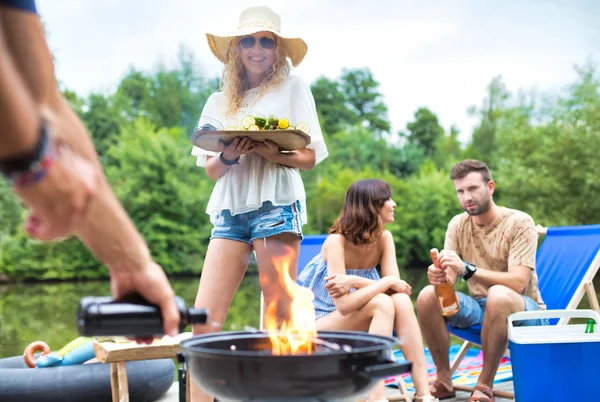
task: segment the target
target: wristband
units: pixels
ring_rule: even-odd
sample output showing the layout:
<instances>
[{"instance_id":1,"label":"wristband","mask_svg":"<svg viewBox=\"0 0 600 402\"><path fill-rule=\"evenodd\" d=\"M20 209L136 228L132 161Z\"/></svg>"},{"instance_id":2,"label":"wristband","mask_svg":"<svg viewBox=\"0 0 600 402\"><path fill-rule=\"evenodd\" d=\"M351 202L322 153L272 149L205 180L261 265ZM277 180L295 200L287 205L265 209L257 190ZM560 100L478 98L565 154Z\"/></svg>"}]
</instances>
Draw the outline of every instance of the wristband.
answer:
<instances>
[{"instance_id":1,"label":"wristband","mask_svg":"<svg viewBox=\"0 0 600 402\"><path fill-rule=\"evenodd\" d=\"M45 121L42 120L38 142L33 150L25 154L20 155L16 157L0 160L0 172L11 181L14 186L24 186L30 184L34 184L46 176L48 170L52 165L55 159L55 150L49 135Z\"/></svg>"},{"instance_id":2,"label":"wristband","mask_svg":"<svg viewBox=\"0 0 600 402\"><path fill-rule=\"evenodd\" d=\"M228 160L223 157L223 153L220 153L219 156L220 161L224 164L228 166L232 166L236 164L238 164L240 158L239 155L236 159L232 160Z\"/></svg>"}]
</instances>

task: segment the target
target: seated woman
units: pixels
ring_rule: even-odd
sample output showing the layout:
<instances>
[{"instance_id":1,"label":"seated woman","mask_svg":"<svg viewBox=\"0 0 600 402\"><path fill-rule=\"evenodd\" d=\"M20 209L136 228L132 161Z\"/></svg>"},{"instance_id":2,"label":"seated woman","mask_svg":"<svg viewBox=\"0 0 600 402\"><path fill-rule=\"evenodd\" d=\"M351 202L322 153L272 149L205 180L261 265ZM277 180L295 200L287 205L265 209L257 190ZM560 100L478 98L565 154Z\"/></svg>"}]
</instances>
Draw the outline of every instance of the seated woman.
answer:
<instances>
[{"instance_id":1,"label":"seated woman","mask_svg":"<svg viewBox=\"0 0 600 402\"><path fill-rule=\"evenodd\" d=\"M372 334L391 336L394 329L401 342L400 346L405 358L413 363L412 376L416 389L416 401L438 401L430 395L423 343L418 322L410 297L411 287L400 278L392 234L383 226L394 221L395 202L391 199L391 190L388 184L380 180L360 180L349 187L342 212L330 230L321 250L301 272L297 283L312 290L315 295L316 324L318 330L346 330L367 331ZM384 380L370 392L369 401L386 400ZM376 269L377 264L381 269L381 279Z\"/></svg>"}]
</instances>

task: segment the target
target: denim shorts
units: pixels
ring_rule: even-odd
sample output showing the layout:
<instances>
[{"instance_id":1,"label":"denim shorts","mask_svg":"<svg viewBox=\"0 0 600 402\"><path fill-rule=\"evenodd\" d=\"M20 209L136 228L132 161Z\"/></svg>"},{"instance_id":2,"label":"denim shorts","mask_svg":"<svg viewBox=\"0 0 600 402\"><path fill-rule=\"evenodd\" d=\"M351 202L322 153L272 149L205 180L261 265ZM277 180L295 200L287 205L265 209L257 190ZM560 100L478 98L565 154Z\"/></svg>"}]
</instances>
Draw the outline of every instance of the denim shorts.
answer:
<instances>
[{"instance_id":1,"label":"denim shorts","mask_svg":"<svg viewBox=\"0 0 600 402\"><path fill-rule=\"evenodd\" d=\"M476 299L461 292L456 292L459 297L460 308L457 314L447 319L447 323L451 326L457 328L467 328L476 325L482 325L485 312L487 298ZM513 321L513 325L518 326L536 326L549 325L548 319L534 319L530 320ZM539 310L539 304L527 296L521 296L524 298L525 306L525 311L535 311Z\"/></svg>"},{"instance_id":2,"label":"denim shorts","mask_svg":"<svg viewBox=\"0 0 600 402\"><path fill-rule=\"evenodd\" d=\"M217 238L234 240L252 244L252 240L269 237L284 233L293 233L302 239L301 205L299 201L287 206L275 206L268 200L257 210L231 216L230 210L222 210L220 214L214 217L213 222L213 228L211 232L211 240Z\"/></svg>"}]
</instances>

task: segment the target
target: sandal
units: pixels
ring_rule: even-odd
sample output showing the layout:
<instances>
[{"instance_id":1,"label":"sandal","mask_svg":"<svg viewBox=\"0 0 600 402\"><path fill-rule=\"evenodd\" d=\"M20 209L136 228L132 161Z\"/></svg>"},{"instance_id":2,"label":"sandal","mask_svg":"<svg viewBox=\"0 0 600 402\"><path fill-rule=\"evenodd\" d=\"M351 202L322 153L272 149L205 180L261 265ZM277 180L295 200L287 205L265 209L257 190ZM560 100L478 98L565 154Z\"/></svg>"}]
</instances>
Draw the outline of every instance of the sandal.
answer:
<instances>
[{"instance_id":1,"label":"sandal","mask_svg":"<svg viewBox=\"0 0 600 402\"><path fill-rule=\"evenodd\" d=\"M415 396L413 400L413 402L439 402L439 399L431 395L426 395L428 396Z\"/></svg>"},{"instance_id":2,"label":"sandal","mask_svg":"<svg viewBox=\"0 0 600 402\"><path fill-rule=\"evenodd\" d=\"M469 402L495 402L495 398L492 389L485 385L479 384L475 386L474 391L479 391L484 394L484 396L480 396L474 397L472 393L471 396L468 401Z\"/></svg>"},{"instance_id":3,"label":"sandal","mask_svg":"<svg viewBox=\"0 0 600 402\"><path fill-rule=\"evenodd\" d=\"M430 385L430 391L432 396L440 400L456 397L456 392L452 387L451 389L447 388L445 384L436 379Z\"/></svg>"}]
</instances>

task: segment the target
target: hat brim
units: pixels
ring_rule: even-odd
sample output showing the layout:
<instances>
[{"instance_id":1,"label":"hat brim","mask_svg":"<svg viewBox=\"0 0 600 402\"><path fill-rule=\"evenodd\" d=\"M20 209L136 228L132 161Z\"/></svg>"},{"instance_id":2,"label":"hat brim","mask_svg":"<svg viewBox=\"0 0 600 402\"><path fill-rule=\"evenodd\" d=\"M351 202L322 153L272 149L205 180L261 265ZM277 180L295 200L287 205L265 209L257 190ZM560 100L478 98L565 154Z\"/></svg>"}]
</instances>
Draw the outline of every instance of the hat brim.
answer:
<instances>
[{"instance_id":1,"label":"hat brim","mask_svg":"<svg viewBox=\"0 0 600 402\"><path fill-rule=\"evenodd\" d=\"M224 63L227 61L227 53L231 43L234 38L245 36L264 31L272 33L278 37L294 67L297 67L302 61L307 53L308 47L306 43L301 38L295 37L287 37L272 29L260 27L245 27L233 33L222 35L206 34L210 49L217 59Z\"/></svg>"}]
</instances>

